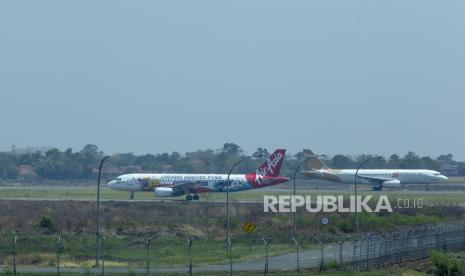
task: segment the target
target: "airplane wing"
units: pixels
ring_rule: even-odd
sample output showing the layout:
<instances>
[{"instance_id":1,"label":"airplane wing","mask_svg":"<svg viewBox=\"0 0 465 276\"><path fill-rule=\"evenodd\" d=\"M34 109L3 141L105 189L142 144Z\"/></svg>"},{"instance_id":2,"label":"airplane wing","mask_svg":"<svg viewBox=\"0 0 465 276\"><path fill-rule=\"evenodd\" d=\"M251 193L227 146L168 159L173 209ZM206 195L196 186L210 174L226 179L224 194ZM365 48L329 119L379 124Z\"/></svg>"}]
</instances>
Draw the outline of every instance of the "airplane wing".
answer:
<instances>
[{"instance_id":1,"label":"airplane wing","mask_svg":"<svg viewBox=\"0 0 465 276\"><path fill-rule=\"evenodd\" d=\"M396 179L388 178L376 177L366 176L358 175L357 178L363 179L375 184L381 184L387 181L392 181Z\"/></svg>"}]
</instances>

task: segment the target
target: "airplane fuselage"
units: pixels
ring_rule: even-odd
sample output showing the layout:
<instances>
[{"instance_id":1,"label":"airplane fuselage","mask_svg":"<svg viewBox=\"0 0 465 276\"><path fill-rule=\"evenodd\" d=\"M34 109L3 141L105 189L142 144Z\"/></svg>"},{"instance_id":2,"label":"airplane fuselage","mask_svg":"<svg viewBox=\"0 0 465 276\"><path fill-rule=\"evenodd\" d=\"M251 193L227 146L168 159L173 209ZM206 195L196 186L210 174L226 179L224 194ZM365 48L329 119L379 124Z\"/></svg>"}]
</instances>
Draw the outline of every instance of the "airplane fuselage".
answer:
<instances>
[{"instance_id":1,"label":"airplane fuselage","mask_svg":"<svg viewBox=\"0 0 465 276\"><path fill-rule=\"evenodd\" d=\"M186 189L191 193L214 192L226 192L227 174L125 174L106 184L111 188L118 190L133 192L138 191L156 191L157 188L174 188L177 186L188 186L192 183L192 189ZM231 174L229 178L229 191L233 192L275 185L288 181L286 177L259 177L254 173L248 174Z\"/></svg>"},{"instance_id":2,"label":"airplane fuselage","mask_svg":"<svg viewBox=\"0 0 465 276\"><path fill-rule=\"evenodd\" d=\"M378 181L387 187L392 186L399 186L407 184L425 183L423 184L445 182L448 178L436 171L430 170L426 170L384 169L363 169L358 172L357 182L367 184L377 182L369 179L381 179L385 181ZM343 169L339 170L335 169L318 169L320 170L304 171L302 173L308 176L325 180L346 183L354 183L356 171L355 169Z\"/></svg>"},{"instance_id":3,"label":"airplane fuselage","mask_svg":"<svg viewBox=\"0 0 465 276\"><path fill-rule=\"evenodd\" d=\"M164 197L178 196L186 194L186 200L199 200L198 193L215 192L224 192L228 191L233 192L260 188L280 184L288 181L288 178L279 176L280 169L285 155L285 149L276 149L260 166L254 173L240 174L232 174L228 176L227 174L177 174L159 173L137 174L128 174L122 175L107 184L112 189L127 191L131 192L130 198L133 198L135 191L153 191L157 196Z\"/></svg>"}]
</instances>

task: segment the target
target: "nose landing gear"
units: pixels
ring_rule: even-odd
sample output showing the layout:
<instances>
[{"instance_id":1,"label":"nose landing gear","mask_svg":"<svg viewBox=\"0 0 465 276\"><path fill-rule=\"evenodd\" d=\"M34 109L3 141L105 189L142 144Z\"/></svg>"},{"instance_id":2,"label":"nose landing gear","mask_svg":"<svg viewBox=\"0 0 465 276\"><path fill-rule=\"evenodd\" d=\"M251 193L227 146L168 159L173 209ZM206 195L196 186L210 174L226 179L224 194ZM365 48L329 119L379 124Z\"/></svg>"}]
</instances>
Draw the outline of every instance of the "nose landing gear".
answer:
<instances>
[{"instance_id":1,"label":"nose landing gear","mask_svg":"<svg viewBox=\"0 0 465 276\"><path fill-rule=\"evenodd\" d=\"M129 198L131 200L135 199L134 198L134 192L131 192Z\"/></svg>"}]
</instances>

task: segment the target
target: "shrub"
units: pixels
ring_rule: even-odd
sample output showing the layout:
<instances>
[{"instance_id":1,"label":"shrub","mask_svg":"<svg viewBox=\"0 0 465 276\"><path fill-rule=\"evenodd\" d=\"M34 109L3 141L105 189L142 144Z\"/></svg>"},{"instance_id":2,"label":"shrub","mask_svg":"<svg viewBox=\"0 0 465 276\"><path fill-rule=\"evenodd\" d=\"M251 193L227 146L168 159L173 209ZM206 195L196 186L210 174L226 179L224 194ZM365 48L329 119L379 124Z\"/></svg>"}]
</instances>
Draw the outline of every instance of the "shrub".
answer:
<instances>
[{"instance_id":1,"label":"shrub","mask_svg":"<svg viewBox=\"0 0 465 276\"><path fill-rule=\"evenodd\" d=\"M9 268L6 268L2 271L4 272L0 274L0 275L5 276L11 276L9 275L13 276L14 275L13 271Z\"/></svg>"},{"instance_id":2,"label":"shrub","mask_svg":"<svg viewBox=\"0 0 465 276\"><path fill-rule=\"evenodd\" d=\"M44 228L53 229L53 223L52 219L48 216L42 216L39 222L39 227Z\"/></svg>"},{"instance_id":3,"label":"shrub","mask_svg":"<svg viewBox=\"0 0 465 276\"><path fill-rule=\"evenodd\" d=\"M433 251L430 258L434 266L436 271L436 275L440 276L444 276L465 275L465 266L462 260L456 257L450 256L445 253L440 252L436 251Z\"/></svg>"},{"instance_id":4,"label":"shrub","mask_svg":"<svg viewBox=\"0 0 465 276\"><path fill-rule=\"evenodd\" d=\"M323 271L339 269L339 263L337 261L333 260L329 260L329 261L324 262L322 269Z\"/></svg>"}]
</instances>

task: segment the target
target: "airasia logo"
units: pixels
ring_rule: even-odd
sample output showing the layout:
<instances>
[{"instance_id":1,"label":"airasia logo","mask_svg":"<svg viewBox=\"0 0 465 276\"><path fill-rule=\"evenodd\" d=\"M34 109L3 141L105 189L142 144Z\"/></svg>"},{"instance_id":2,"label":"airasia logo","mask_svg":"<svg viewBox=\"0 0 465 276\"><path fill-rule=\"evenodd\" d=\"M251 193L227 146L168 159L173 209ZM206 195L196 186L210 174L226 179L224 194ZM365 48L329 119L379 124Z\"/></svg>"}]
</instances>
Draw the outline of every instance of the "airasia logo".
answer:
<instances>
[{"instance_id":1,"label":"airasia logo","mask_svg":"<svg viewBox=\"0 0 465 276\"><path fill-rule=\"evenodd\" d=\"M267 175L268 174L273 174L274 172L275 167L277 166L283 157L283 154L279 152L278 153L268 159L266 164L258 169L257 168L256 174L256 178L257 182L260 182L259 179L260 178Z\"/></svg>"}]
</instances>

